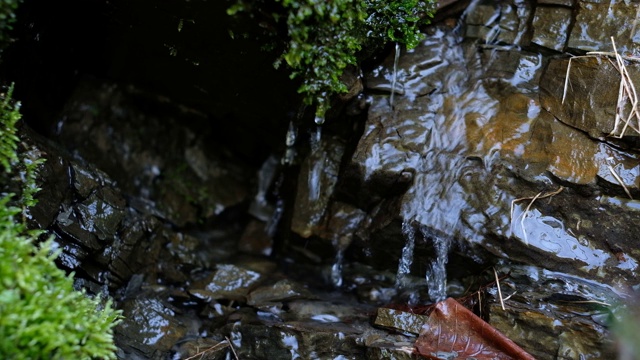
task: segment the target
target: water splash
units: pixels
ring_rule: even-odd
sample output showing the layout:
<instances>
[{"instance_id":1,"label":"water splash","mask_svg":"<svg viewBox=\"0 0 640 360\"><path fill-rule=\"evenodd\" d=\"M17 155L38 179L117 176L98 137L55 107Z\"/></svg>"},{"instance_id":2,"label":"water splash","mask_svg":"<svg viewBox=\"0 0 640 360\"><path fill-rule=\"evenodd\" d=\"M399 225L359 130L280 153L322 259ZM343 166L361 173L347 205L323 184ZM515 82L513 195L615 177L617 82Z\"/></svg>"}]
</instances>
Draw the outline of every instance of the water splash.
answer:
<instances>
[{"instance_id":1,"label":"water splash","mask_svg":"<svg viewBox=\"0 0 640 360\"><path fill-rule=\"evenodd\" d=\"M391 89L390 99L389 100L390 106L393 110L394 105L394 101L396 90L397 77L398 69L398 65L401 52L401 48L399 43L397 41L395 44L395 52L393 69Z\"/></svg>"}]
</instances>

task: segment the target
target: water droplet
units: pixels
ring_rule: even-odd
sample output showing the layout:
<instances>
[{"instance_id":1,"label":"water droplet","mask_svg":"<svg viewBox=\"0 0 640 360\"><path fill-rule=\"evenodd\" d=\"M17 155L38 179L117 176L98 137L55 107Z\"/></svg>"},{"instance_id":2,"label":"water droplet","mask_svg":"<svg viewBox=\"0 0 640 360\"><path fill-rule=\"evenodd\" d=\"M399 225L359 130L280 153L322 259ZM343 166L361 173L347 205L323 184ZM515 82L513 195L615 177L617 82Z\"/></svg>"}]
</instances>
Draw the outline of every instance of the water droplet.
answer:
<instances>
[{"instance_id":1,"label":"water droplet","mask_svg":"<svg viewBox=\"0 0 640 360\"><path fill-rule=\"evenodd\" d=\"M321 116L316 116L314 120L317 125L321 125L324 124L325 120L325 118Z\"/></svg>"}]
</instances>

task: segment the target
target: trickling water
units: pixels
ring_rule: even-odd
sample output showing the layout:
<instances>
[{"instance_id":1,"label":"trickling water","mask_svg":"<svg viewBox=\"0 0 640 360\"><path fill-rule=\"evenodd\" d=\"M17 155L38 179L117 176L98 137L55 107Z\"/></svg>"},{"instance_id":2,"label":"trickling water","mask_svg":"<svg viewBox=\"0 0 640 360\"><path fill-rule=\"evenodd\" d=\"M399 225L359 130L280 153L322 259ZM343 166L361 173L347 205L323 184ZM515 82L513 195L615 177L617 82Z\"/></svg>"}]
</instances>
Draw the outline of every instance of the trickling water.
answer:
<instances>
[{"instance_id":1,"label":"trickling water","mask_svg":"<svg viewBox=\"0 0 640 360\"><path fill-rule=\"evenodd\" d=\"M294 121L290 121L288 131L287 131L285 143L287 147L291 147L295 145L297 136L297 131L296 127L293 122Z\"/></svg>"},{"instance_id":2,"label":"trickling water","mask_svg":"<svg viewBox=\"0 0 640 360\"><path fill-rule=\"evenodd\" d=\"M322 138L322 126L318 125L319 126L316 126L310 130L310 145L312 153L313 153L317 152L320 146Z\"/></svg>"},{"instance_id":3,"label":"trickling water","mask_svg":"<svg viewBox=\"0 0 640 360\"><path fill-rule=\"evenodd\" d=\"M344 249L339 246L340 245L335 244L334 246L337 250L334 263L332 263L330 276L332 285L337 288L341 287L343 283L342 271L344 259Z\"/></svg>"},{"instance_id":4,"label":"trickling water","mask_svg":"<svg viewBox=\"0 0 640 360\"><path fill-rule=\"evenodd\" d=\"M435 260L431 262L426 274L426 280L429 291L429 295L432 301L437 302L445 300L447 296L446 289L447 280L446 265L448 261L448 254L451 242L448 238L441 236L432 236L436 256ZM423 231L423 235L427 236Z\"/></svg>"},{"instance_id":5,"label":"trickling water","mask_svg":"<svg viewBox=\"0 0 640 360\"><path fill-rule=\"evenodd\" d=\"M402 224L402 232L405 238L405 246L403 247L401 256L399 261L396 279L396 288L400 289L405 288L408 284L408 276L410 273L414 257L415 239L415 230L408 220L406 218Z\"/></svg>"},{"instance_id":6,"label":"trickling water","mask_svg":"<svg viewBox=\"0 0 640 360\"><path fill-rule=\"evenodd\" d=\"M401 51L400 45L397 41L395 44L395 49L393 71L392 78L391 91L389 103L390 103L390 106L393 110L394 104L394 100L396 91L396 87L398 68L398 64Z\"/></svg>"},{"instance_id":7,"label":"trickling water","mask_svg":"<svg viewBox=\"0 0 640 360\"><path fill-rule=\"evenodd\" d=\"M464 61L465 57L454 34L450 37L441 34L433 46L444 41L452 45L441 51L426 52L422 56L432 54L433 58L426 58L422 63L439 67L446 63L454 69L445 79L432 78L429 68L421 68L419 75L411 69L404 69L406 78L405 93L417 93L426 84L436 84L447 92L433 94L430 101L441 110L434 112L424 111L420 117L408 119L394 127L400 136L404 147L398 150L404 155L409 148L417 155L405 155L412 162L405 161L402 166L410 166L415 172L412 185L403 197L402 215L405 243L399 263L397 284L399 288L405 285L413 259L416 231L427 241L432 241L435 254L428 264L420 264L422 268L427 267L426 281L431 299L438 302L446 297L446 267L451 240L460 229L460 217L468 206L467 195L461 182L470 167L467 157L469 151L465 136L467 125L472 118L489 119L497 104L488 96L484 97L485 90L479 85L468 85L465 81L476 68L457 63ZM405 56L416 56L415 52ZM412 108L420 108L412 104Z\"/></svg>"}]
</instances>

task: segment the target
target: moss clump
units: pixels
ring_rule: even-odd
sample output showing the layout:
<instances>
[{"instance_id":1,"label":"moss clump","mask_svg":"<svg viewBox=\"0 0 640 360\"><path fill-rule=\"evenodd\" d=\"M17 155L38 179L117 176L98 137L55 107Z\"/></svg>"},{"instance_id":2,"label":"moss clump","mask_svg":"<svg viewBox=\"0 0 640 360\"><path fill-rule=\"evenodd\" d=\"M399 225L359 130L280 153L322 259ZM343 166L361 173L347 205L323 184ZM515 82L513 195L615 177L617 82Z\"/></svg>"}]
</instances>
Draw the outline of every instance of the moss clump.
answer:
<instances>
[{"instance_id":1,"label":"moss clump","mask_svg":"<svg viewBox=\"0 0 640 360\"><path fill-rule=\"evenodd\" d=\"M0 0L0 50L9 42L8 31L10 31L15 20L15 16L14 12L18 6L18 4L22 2L21 0Z\"/></svg>"},{"instance_id":2,"label":"moss clump","mask_svg":"<svg viewBox=\"0 0 640 360\"><path fill-rule=\"evenodd\" d=\"M19 215L26 213L27 207L36 204L33 195L39 190L35 182L36 169L44 159L31 159L23 153L18 155L18 138L16 134L16 124L20 118L19 105L11 100L12 88L0 95L0 163L3 167L2 178L21 182L21 196L5 192L9 184L2 183L3 192L0 201L0 354L2 359L115 359L115 347L112 336L112 330L119 318L119 311L114 310L110 301L103 302L100 298L89 298L85 293L74 290L72 278L56 267L54 261L60 251L53 251L54 243L50 240L37 247L33 244L40 232L27 230Z\"/></svg>"},{"instance_id":3,"label":"moss clump","mask_svg":"<svg viewBox=\"0 0 640 360\"><path fill-rule=\"evenodd\" d=\"M304 101L308 104L317 104L316 116L322 119L329 105L328 99L332 94L347 92L348 88L339 80L347 65L358 65L357 53L366 46L375 47L390 41L402 43L409 48L415 47L423 37L418 28L429 21L435 10L435 1L401 0L332 0L273 0L280 8L263 0L240 0L237 4L229 9L229 14L245 11L251 13L268 14L271 21L277 25L286 22L286 30L288 41L282 54L275 62L276 67L284 61L292 70L291 77L299 77L303 81L298 91L304 94Z\"/></svg>"}]
</instances>

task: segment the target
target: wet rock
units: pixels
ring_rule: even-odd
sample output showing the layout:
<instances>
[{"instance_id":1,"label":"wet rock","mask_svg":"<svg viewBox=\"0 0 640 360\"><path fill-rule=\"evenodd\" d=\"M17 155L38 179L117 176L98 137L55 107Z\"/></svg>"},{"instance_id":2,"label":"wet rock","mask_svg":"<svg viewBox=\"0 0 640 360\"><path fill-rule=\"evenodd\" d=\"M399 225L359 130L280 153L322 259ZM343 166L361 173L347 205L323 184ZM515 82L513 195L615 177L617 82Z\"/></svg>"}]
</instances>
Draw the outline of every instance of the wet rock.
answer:
<instances>
[{"instance_id":1,"label":"wet rock","mask_svg":"<svg viewBox=\"0 0 640 360\"><path fill-rule=\"evenodd\" d=\"M335 139L328 138L320 142L317 149L313 149L311 153L302 164L298 181L299 185L296 197L291 229L295 232L306 238L319 231L329 206L334 187L337 183L340 163L344 152L344 145Z\"/></svg>"},{"instance_id":2,"label":"wet rock","mask_svg":"<svg viewBox=\"0 0 640 360\"><path fill-rule=\"evenodd\" d=\"M206 338L198 338L190 340L186 340L178 343L172 351L173 354L172 359L180 360L183 359L194 358L205 360L221 360L226 358L229 351L230 345L227 340L218 341L214 339Z\"/></svg>"},{"instance_id":3,"label":"wet rock","mask_svg":"<svg viewBox=\"0 0 640 360\"><path fill-rule=\"evenodd\" d=\"M569 38L568 47L588 51L611 51L611 36L615 41L619 51L634 53L639 50L640 36L634 27L638 5L630 2L600 1L581 0L577 2L577 15Z\"/></svg>"},{"instance_id":4,"label":"wet rock","mask_svg":"<svg viewBox=\"0 0 640 360\"><path fill-rule=\"evenodd\" d=\"M263 305L267 303L271 303L299 299L310 298L312 293L299 283L286 279L279 281L272 285L259 287L249 293L247 300L247 304L253 306Z\"/></svg>"},{"instance_id":5,"label":"wet rock","mask_svg":"<svg viewBox=\"0 0 640 360\"><path fill-rule=\"evenodd\" d=\"M488 91L495 91L504 87L515 87L519 89L519 92L525 94L530 93L534 94L538 92L538 81L542 73L542 69L547 61L540 53L534 53L521 50L517 51L512 49L495 49L489 47L481 49L481 61L486 70L482 76L487 84L492 84L486 87Z\"/></svg>"},{"instance_id":6,"label":"wet rock","mask_svg":"<svg viewBox=\"0 0 640 360\"><path fill-rule=\"evenodd\" d=\"M535 10L532 27L534 28L531 42L560 52L564 51L569 35L569 28L572 18L572 9L568 8L552 6L538 6Z\"/></svg>"},{"instance_id":7,"label":"wet rock","mask_svg":"<svg viewBox=\"0 0 640 360\"><path fill-rule=\"evenodd\" d=\"M263 276L258 272L234 265L230 264L222 264L216 266L216 271L207 275L195 282L191 287L189 291L195 297L208 302L215 299L225 299L236 300L246 302L247 296L252 288L256 286L259 282L263 280Z\"/></svg>"},{"instance_id":8,"label":"wet rock","mask_svg":"<svg viewBox=\"0 0 640 360\"><path fill-rule=\"evenodd\" d=\"M386 96L373 96L365 131L353 156L352 165L360 168L362 188L371 183L390 188L390 183L382 180L404 170L413 173L412 184L401 198L401 208L386 207L390 217L398 216L406 222L421 224L417 251L438 239L464 239L461 247L478 257L482 252L477 245L494 254L532 263L544 263L546 267L606 281L633 277L630 272L625 275L605 238L604 232L633 237L631 227L608 226L587 230L574 225L576 215L587 224L599 222L609 212L596 204L598 191L618 197L624 193L624 188L632 192L638 184L636 156L608 145L593 141L582 132L558 121L540 106L549 102L537 97L537 84L544 60L540 54L529 56L538 60L529 73L518 81L507 81L514 76L489 59L487 51L479 53L465 42L460 43L448 37L446 27L433 30L422 46L400 58L398 80L405 90L405 95L396 97L395 108L390 110ZM402 245L409 237L404 227L375 221L361 224L370 230L356 232L368 236L368 246L372 246L377 238L386 239L387 253L395 240ZM584 196L569 190L555 196L548 195L566 184L589 185L593 190ZM549 196L545 203L531 203L536 194ZM595 208L587 214L569 210L569 203L580 209ZM505 59L506 52L491 52L495 60ZM617 224L616 217L630 218L632 214L623 212L609 219ZM435 89L426 96L415 96L424 88ZM499 238L519 239L520 242L492 240ZM625 179L614 180L618 172L625 173ZM552 78L547 69L542 82ZM375 248L383 259L385 250ZM398 253L401 246L393 245ZM591 110L585 103L581 108Z\"/></svg>"},{"instance_id":9,"label":"wet rock","mask_svg":"<svg viewBox=\"0 0 640 360\"><path fill-rule=\"evenodd\" d=\"M369 347L376 349L385 344L389 345L403 343L410 344L408 336L394 335L386 331L374 328L369 323L369 318L372 308L358 304L341 295L336 294L332 300L323 299L315 300L295 300L289 303L286 310L279 309L277 313L240 311L229 316L228 323L221 331L231 339L239 358L255 359L266 358L328 358L361 359ZM376 359L385 357L372 357Z\"/></svg>"},{"instance_id":10,"label":"wet rock","mask_svg":"<svg viewBox=\"0 0 640 360\"><path fill-rule=\"evenodd\" d=\"M511 267L511 277L502 285L503 296L515 294L504 302L506 310L502 309L496 296L488 309L491 325L512 339L516 339L519 344L538 359L572 359L581 358L590 359L615 358L614 346L607 326L596 319L602 315L606 319L614 300L620 297L609 288L556 273L541 271L532 267Z\"/></svg>"},{"instance_id":11,"label":"wet rock","mask_svg":"<svg viewBox=\"0 0 640 360\"><path fill-rule=\"evenodd\" d=\"M128 88L86 80L81 82L65 108L61 122L57 126L58 140L77 155L96 165L111 176L119 185L124 192L134 197L132 204L141 211L160 216L180 226L220 214L225 209L246 199L248 194L249 173L247 168L225 155L225 149L210 140L211 136L206 117L197 111L169 103L166 99L154 97L132 87Z\"/></svg>"},{"instance_id":12,"label":"wet rock","mask_svg":"<svg viewBox=\"0 0 640 360\"><path fill-rule=\"evenodd\" d=\"M273 240L266 234L267 226L264 222L252 219L246 227L238 243L238 247L239 251L249 254L256 255L264 255L269 256L272 252Z\"/></svg>"},{"instance_id":13,"label":"wet rock","mask_svg":"<svg viewBox=\"0 0 640 360\"><path fill-rule=\"evenodd\" d=\"M532 13L532 7L530 3L526 1L509 1L496 3L491 1L479 1L466 9L467 14L466 25L466 36L469 38L476 38L480 39L484 42L493 44L500 43L520 45L528 45L529 41L526 35L527 23Z\"/></svg>"},{"instance_id":14,"label":"wet rock","mask_svg":"<svg viewBox=\"0 0 640 360\"><path fill-rule=\"evenodd\" d=\"M426 323L428 319L427 316L415 314L408 312L385 308L379 308L377 314L375 322L376 325L397 329L401 331L415 334L419 334L422 332L422 328Z\"/></svg>"},{"instance_id":15,"label":"wet rock","mask_svg":"<svg viewBox=\"0 0 640 360\"><path fill-rule=\"evenodd\" d=\"M572 59L569 75L569 83L564 92L569 59L551 59L540 84L541 90L540 97L541 105L558 119L567 124L588 133L592 137L601 139L609 135L621 135L622 123L615 124L618 100L618 89L620 85L620 74L614 65L606 58L602 57L591 56ZM640 66L634 63L628 63L626 67L631 80L635 83L640 83ZM631 129L627 129L624 135L638 135Z\"/></svg>"},{"instance_id":16,"label":"wet rock","mask_svg":"<svg viewBox=\"0 0 640 360\"><path fill-rule=\"evenodd\" d=\"M157 359L164 358L163 354L167 352L182 338L194 329L190 329L189 322L181 321L178 310L166 304L157 297L149 293L145 293L134 299L124 301L121 306L124 317L129 319L116 326L114 331L116 335L116 344L120 350L126 354L123 358L131 358L131 356L140 355L150 359ZM197 325L195 329L197 333Z\"/></svg>"}]
</instances>

